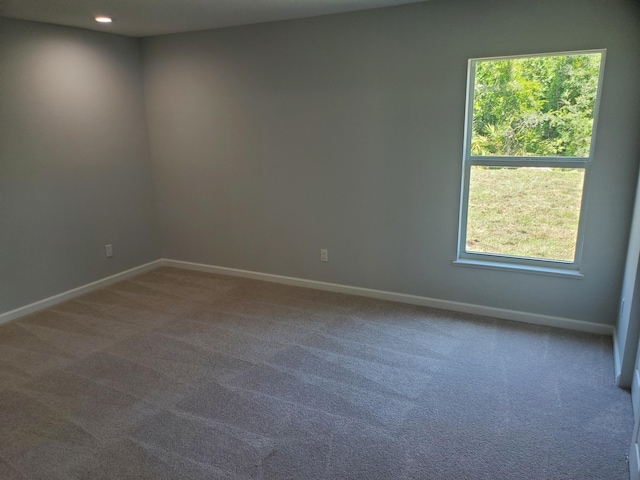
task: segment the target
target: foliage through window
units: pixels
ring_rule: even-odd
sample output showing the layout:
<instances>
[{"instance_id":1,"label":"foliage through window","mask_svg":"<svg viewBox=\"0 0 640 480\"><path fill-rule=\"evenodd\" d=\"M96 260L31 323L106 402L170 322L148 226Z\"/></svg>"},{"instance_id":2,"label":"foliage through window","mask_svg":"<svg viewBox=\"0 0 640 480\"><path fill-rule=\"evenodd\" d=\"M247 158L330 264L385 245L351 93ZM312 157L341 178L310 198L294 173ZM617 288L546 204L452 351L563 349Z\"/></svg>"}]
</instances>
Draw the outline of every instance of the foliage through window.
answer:
<instances>
[{"instance_id":1,"label":"foliage through window","mask_svg":"<svg viewBox=\"0 0 640 480\"><path fill-rule=\"evenodd\" d=\"M582 242L581 216L585 195L584 185L593 150L594 125L604 50L573 53L471 60L469 64L468 103L467 107L463 189L460 222L459 259L490 261L548 267L578 268Z\"/></svg>"}]
</instances>

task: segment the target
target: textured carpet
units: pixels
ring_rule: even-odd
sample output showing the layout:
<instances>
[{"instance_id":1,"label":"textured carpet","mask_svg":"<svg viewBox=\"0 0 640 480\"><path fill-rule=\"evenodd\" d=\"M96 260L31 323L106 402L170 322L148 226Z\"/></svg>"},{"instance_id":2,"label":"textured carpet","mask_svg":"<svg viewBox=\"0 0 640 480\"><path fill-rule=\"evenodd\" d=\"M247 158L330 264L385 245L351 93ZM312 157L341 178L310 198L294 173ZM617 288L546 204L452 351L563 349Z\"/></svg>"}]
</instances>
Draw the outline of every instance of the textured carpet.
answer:
<instances>
[{"instance_id":1,"label":"textured carpet","mask_svg":"<svg viewBox=\"0 0 640 480\"><path fill-rule=\"evenodd\" d=\"M611 338L515 323L326 292L164 267L0 327L0 479L330 479L628 479L626 456L632 433L630 394L613 386Z\"/></svg>"}]
</instances>

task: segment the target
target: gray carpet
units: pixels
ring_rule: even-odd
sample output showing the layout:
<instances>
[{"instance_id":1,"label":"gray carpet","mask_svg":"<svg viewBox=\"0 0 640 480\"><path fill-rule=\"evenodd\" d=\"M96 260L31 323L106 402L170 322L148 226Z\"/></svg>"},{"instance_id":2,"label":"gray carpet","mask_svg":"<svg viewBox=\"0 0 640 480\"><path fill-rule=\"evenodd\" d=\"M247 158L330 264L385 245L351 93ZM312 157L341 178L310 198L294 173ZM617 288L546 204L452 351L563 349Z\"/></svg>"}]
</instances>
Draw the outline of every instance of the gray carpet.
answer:
<instances>
[{"instance_id":1,"label":"gray carpet","mask_svg":"<svg viewBox=\"0 0 640 480\"><path fill-rule=\"evenodd\" d=\"M613 385L611 338L515 323L326 292L164 267L0 327L0 479L298 479L628 479L626 457L632 430L631 396Z\"/></svg>"}]
</instances>

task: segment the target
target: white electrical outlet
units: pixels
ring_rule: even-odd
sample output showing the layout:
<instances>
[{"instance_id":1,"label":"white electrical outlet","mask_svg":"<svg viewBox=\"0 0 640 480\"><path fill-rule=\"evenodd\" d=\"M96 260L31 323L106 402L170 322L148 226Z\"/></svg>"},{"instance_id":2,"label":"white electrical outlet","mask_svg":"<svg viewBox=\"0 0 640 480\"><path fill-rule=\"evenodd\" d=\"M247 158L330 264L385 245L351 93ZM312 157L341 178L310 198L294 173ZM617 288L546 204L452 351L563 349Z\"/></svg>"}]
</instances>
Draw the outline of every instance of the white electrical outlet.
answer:
<instances>
[{"instance_id":1,"label":"white electrical outlet","mask_svg":"<svg viewBox=\"0 0 640 480\"><path fill-rule=\"evenodd\" d=\"M320 258L321 262L328 262L328 250L326 249L320 249Z\"/></svg>"},{"instance_id":2,"label":"white electrical outlet","mask_svg":"<svg viewBox=\"0 0 640 480\"><path fill-rule=\"evenodd\" d=\"M113 257L113 248L112 244L106 244L105 247L106 257L109 258Z\"/></svg>"}]
</instances>

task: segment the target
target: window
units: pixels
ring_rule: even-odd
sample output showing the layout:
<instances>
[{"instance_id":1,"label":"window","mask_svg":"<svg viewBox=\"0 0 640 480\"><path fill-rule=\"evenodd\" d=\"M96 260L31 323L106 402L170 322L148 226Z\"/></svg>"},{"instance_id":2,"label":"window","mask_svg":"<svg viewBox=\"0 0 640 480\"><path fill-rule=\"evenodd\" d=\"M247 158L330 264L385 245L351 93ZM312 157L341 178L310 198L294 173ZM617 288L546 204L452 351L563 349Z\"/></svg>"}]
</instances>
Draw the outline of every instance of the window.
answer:
<instances>
[{"instance_id":1,"label":"window","mask_svg":"<svg viewBox=\"0 0 640 480\"><path fill-rule=\"evenodd\" d=\"M595 125L605 51L600 50L530 56L478 59L469 60L462 191L457 264L520 268L537 272L578 274L583 240L582 218L586 202L586 185L593 153Z\"/></svg>"}]
</instances>

